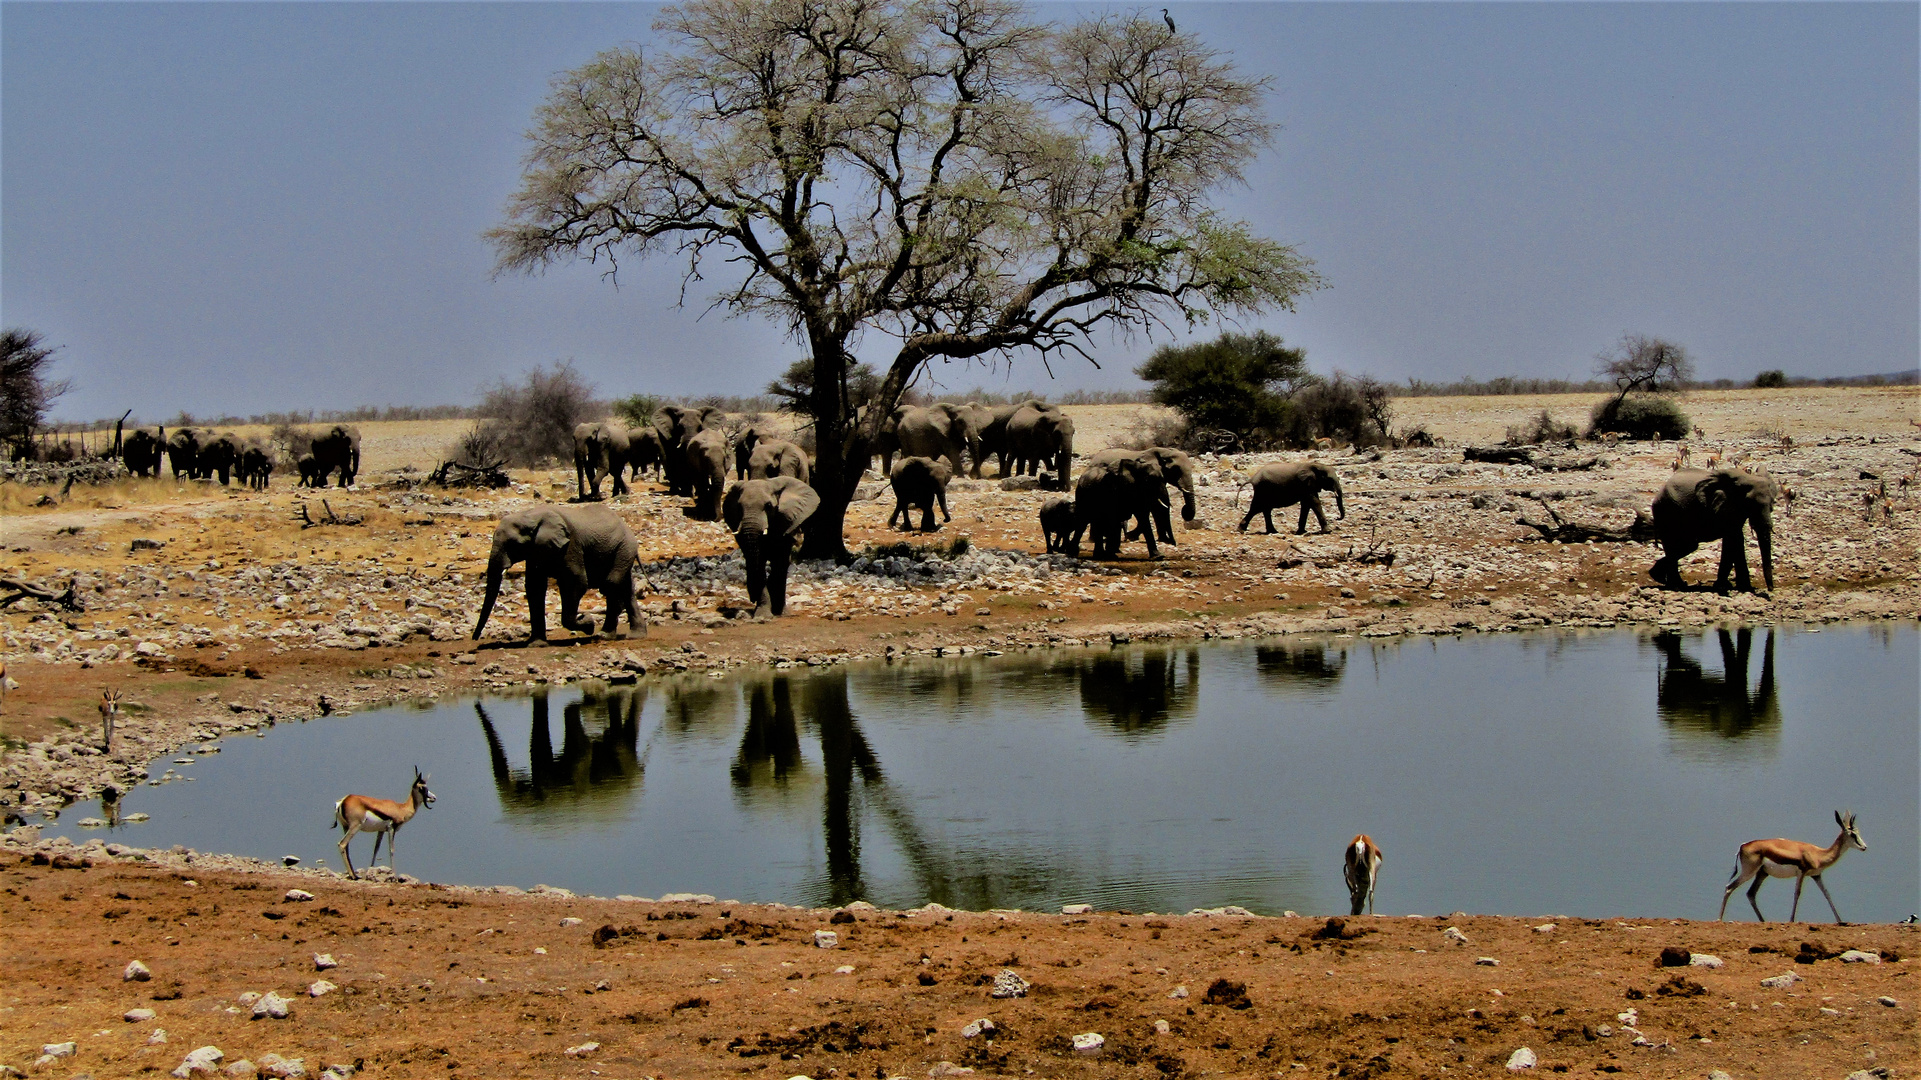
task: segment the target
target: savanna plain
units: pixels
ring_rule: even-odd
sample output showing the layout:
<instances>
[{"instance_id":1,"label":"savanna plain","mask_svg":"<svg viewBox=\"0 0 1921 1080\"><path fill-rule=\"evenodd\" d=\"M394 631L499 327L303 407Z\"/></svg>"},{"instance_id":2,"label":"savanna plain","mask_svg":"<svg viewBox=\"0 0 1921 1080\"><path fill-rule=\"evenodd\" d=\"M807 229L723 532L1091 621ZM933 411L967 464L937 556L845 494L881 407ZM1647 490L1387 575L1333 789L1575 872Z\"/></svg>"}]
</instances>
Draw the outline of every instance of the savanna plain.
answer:
<instances>
[{"instance_id":1,"label":"savanna plain","mask_svg":"<svg viewBox=\"0 0 1921 1080\"><path fill-rule=\"evenodd\" d=\"M1650 581L1651 544L1552 540L1568 522L1622 531L1651 503L1681 450L1677 443L1583 443L1522 464L1463 460L1543 410L1579 425L1592 398L1421 398L1396 401L1396 427L1439 435L1438 447L1312 453L1342 477L1347 512L1328 533L1293 534L1293 509L1239 533L1251 466L1300 454L1200 457L1197 520L1157 562L1134 544L1100 563L1047 555L1035 516L1047 491L963 477L948 488L952 520L930 535L888 529L892 498L874 481L848 513L852 568L797 564L784 618L750 620L729 534L650 482L607 502L639 537L646 636L526 646L526 607L507 589L482 641L472 641L493 522L504 512L573 495L572 469L516 473L506 489L441 489L425 479L466 423L365 424L359 484L321 491L146 480L68 489L0 484L0 576L75 594L78 610L28 597L0 610L11 691L1 714L0 806L12 827L0 845L0 1070L53 1077L181 1074L192 1051L232 1075L509 1076L1355 1076L1538 1072L1690 1077L1910 1076L1918 1063L1913 925L1686 921L1633 912L1616 917L1076 912L818 909L692 894L610 899L370 876L138 844L137 826L83 844L39 833L149 779L149 766L229 736L332 713L561 683L915 656L1112 647L1117 642L1307 634L1369 638L1490 633L1548 627L1796 625L1917 618L1921 393L1908 387L1693 392L1684 405L1701 431L1688 450L1765 470L1795 494L1774 513L1775 588L1760 593L1714 593L1713 545L1682 561L1683 590ZM1152 416L1150 406L1071 406L1081 455L1133 437ZM368 747L368 792L397 796L396 765ZM112 747L102 750L96 703L111 689L124 698ZM280 805L264 780L259 813L321 820L329 807ZM410 846L433 844L431 816L409 831ZM1779 909L1791 882L1762 893ZM1826 914L1812 886L1801 905Z\"/></svg>"}]
</instances>

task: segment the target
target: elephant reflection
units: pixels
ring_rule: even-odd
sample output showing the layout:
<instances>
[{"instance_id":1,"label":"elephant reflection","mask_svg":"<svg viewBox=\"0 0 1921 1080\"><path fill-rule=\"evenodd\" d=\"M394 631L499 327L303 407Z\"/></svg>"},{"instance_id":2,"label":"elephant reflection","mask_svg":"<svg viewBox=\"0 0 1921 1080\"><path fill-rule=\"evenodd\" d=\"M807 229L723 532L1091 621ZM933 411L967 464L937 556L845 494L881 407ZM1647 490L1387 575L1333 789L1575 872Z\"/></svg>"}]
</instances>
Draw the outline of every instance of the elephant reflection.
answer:
<instances>
[{"instance_id":1,"label":"elephant reflection","mask_svg":"<svg viewBox=\"0 0 1921 1080\"><path fill-rule=\"evenodd\" d=\"M1149 649L1133 657L1122 651L1086 660L1079 665L1079 682L1082 707L1088 721L1126 736L1145 734L1162 728L1171 719L1191 717L1197 706L1200 661L1198 650L1187 649L1183 658L1176 656L1173 650Z\"/></svg>"},{"instance_id":2,"label":"elephant reflection","mask_svg":"<svg viewBox=\"0 0 1921 1080\"><path fill-rule=\"evenodd\" d=\"M556 751L551 734L549 696L543 689L532 696L528 768L513 768L487 708L477 701L475 707L488 747L494 781L503 808L511 814L561 807L614 809L623 798L637 793L646 763L637 749L637 734L645 693L617 687L604 697L591 697L563 706L561 745Z\"/></svg>"},{"instance_id":3,"label":"elephant reflection","mask_svg":"<svg viewBox=\"0 0 1921 1080\"><path fill-rule=\"evenodd\" d=\"M1323 643L1292 643L1256 648L1257 670L1262 681L1277 690L1301 687L1331 689L1338 685L1344 675L1348 657L1347 649L1331 649Z\"/></svg>"},{"instance_id":4,"label":"elephant reflection","mask_svg":"<svg viewBox=\"0 0 1921 1080\"><path fill-rule=\"evenodd\" d=\"M1780 713L1774 674L1774 630L1768 630L1763 644L1758 685L1749 691L1749 668L1753 631L1743 626L1731 634L1726 628L1717 631L1723 674L1709 675L1698 660L1684 652L1681 634L1660 633L1654 641L1664 656L1657 682L1658 709L1663 720L1680 728L1732 737L1779 727Z\"/></svg>"}]
</instances>

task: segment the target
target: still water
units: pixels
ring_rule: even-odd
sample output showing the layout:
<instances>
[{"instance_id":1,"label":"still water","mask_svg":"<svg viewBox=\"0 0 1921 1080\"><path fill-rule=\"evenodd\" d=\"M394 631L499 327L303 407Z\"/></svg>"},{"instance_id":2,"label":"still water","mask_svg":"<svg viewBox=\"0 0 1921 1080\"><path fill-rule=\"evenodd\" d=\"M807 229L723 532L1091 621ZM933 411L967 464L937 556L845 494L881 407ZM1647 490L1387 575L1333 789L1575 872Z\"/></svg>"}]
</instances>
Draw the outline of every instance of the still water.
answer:
<instances>
[{"instance_id":1,"label":"still water","mask_svg":"<svg viewBox=\"0 0 1921 1080\"><path fill-rule=\"evenodd\" d=\"M443 883L554 885L598 895L700 892L744 900L1050 910L1066 902L1158 912L1237 903L1259 912L1345 912L1340 851L1355 832L1369 832L1385 851L1377 899L1381 913L1713 917L1740 842L1773 835L1829 843L1836 809L1854 809L1870 850L1852 852L1826 878L1845 918L1890 921L1921 908L1921 692L1914 623L1806 630L1602 631L1432 639L1278 639L761 672L718 680L692 676L324 718L223 741L224 752L181 768L197 781L137 789L120 807L153 820L114 830L125 842L337 863L330 808L347 791L401 798L417 763L439 799L407 826L400 870ZM1787 916L1792 883L1770 882L1760 897L1771 918ZM1801 914L1828 917L1817 890L1808 889Z\"/></svg>"}]
</instances>

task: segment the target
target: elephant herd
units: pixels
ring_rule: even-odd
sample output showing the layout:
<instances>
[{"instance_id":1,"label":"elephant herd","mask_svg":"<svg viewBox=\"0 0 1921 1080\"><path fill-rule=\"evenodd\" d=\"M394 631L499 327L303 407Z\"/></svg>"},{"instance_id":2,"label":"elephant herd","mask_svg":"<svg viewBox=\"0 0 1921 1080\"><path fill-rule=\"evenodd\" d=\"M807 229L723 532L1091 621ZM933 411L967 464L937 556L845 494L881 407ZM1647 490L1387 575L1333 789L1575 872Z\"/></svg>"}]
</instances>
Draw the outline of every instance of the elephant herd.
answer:
<instances>
[{"instance_id":1,"label":"elephant herd","mask_svg":"<svg viewBox=\"0 0 1921 1080\"><path fill-rule=\"evenodd\" d=\"M217 480L224 486L236 479L257 491L268 488L275 465L275 451L256 440L242 440L234 434L181 426L170 433L163 426L150 430L139 427L126 435L121 442L121 457L130 475L159 478L164 462L176 479ZM297 456L298 486L324 488L329 477L337 477L339 486L351 486L360 467L360 433L351 426L336 425L312 439L308 451Z\"/></svg>"}]
</instances>

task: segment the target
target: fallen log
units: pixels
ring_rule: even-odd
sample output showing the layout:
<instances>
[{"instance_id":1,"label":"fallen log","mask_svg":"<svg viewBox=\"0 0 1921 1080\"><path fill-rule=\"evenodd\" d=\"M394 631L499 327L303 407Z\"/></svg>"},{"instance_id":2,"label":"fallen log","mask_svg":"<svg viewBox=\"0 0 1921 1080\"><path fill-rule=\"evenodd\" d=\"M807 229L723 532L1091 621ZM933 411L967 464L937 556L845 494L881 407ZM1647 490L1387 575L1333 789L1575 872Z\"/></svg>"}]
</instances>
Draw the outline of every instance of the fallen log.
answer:
<instances>
[{"instance_id":1,"label":"fallen log","mask_svg":"<svg viewBox=\"0 0 1921 1080\"><path fill-rule=\"evenodd\" d=\"M1547 522L1537 521L1524 515L1517 519L1517 523L1537 530L1545 540L1567 543L1597 542L1624 543L1640 543L1655 539L1652 519L1646 511L1637 511L1634 522L1627 529L1622 529L1567 521L1542 499L1541 504L1551 520Z\"/></svg>"},{"instance_id":2,"label":"fallen log","mask_svg":"<svg viewBox=\"0 0 1921 1080\"><path fill-rule=\"evenodd\" d=\"M14 594L0 599L0 607L9 606L22 599L31 598L57 604L69 611L82 611L73 587L69 586L64 592L56 592L46 587L15 578L0 578L0 588L14 590Z\"/></svg>"},{"instance_id":3,"label":"fallen log","mask_svg":"<svg viewBox=\"0 0 1921 1080\"><path fill-rule=\"evenodd\" d=\"M1468 462L1507 464L1533 465L1534 451L1524 447L1470 447L1464 448L1464 460Z\"/></svg>"},{"instance_id":4,"label":"fallen log","mask_svg":"<svg viewBox=\"0 0 1921 1080\"><path fill-rule=\"evenodd\" d=\"M297 504L295 518L301 522L302 529L329 525L350 526L362 524L364 519L358 515L336 515L327 500L321 500L326 518L317 520L311 516L307 503L303 502Z\"/></svg>"},{"instance_id":5,"label":"fallen log","mask_svg":"<svg viewBox=\"0 0 1921 1080\"><path fill-rule=\"evenodd\" d=\"M479 487L498 488L511 485L511 480L503 470L504 460L487 465L473 466L454 461L443 462L429 477L432 482L443 487Z\"/></svg>"}]
</instances>

